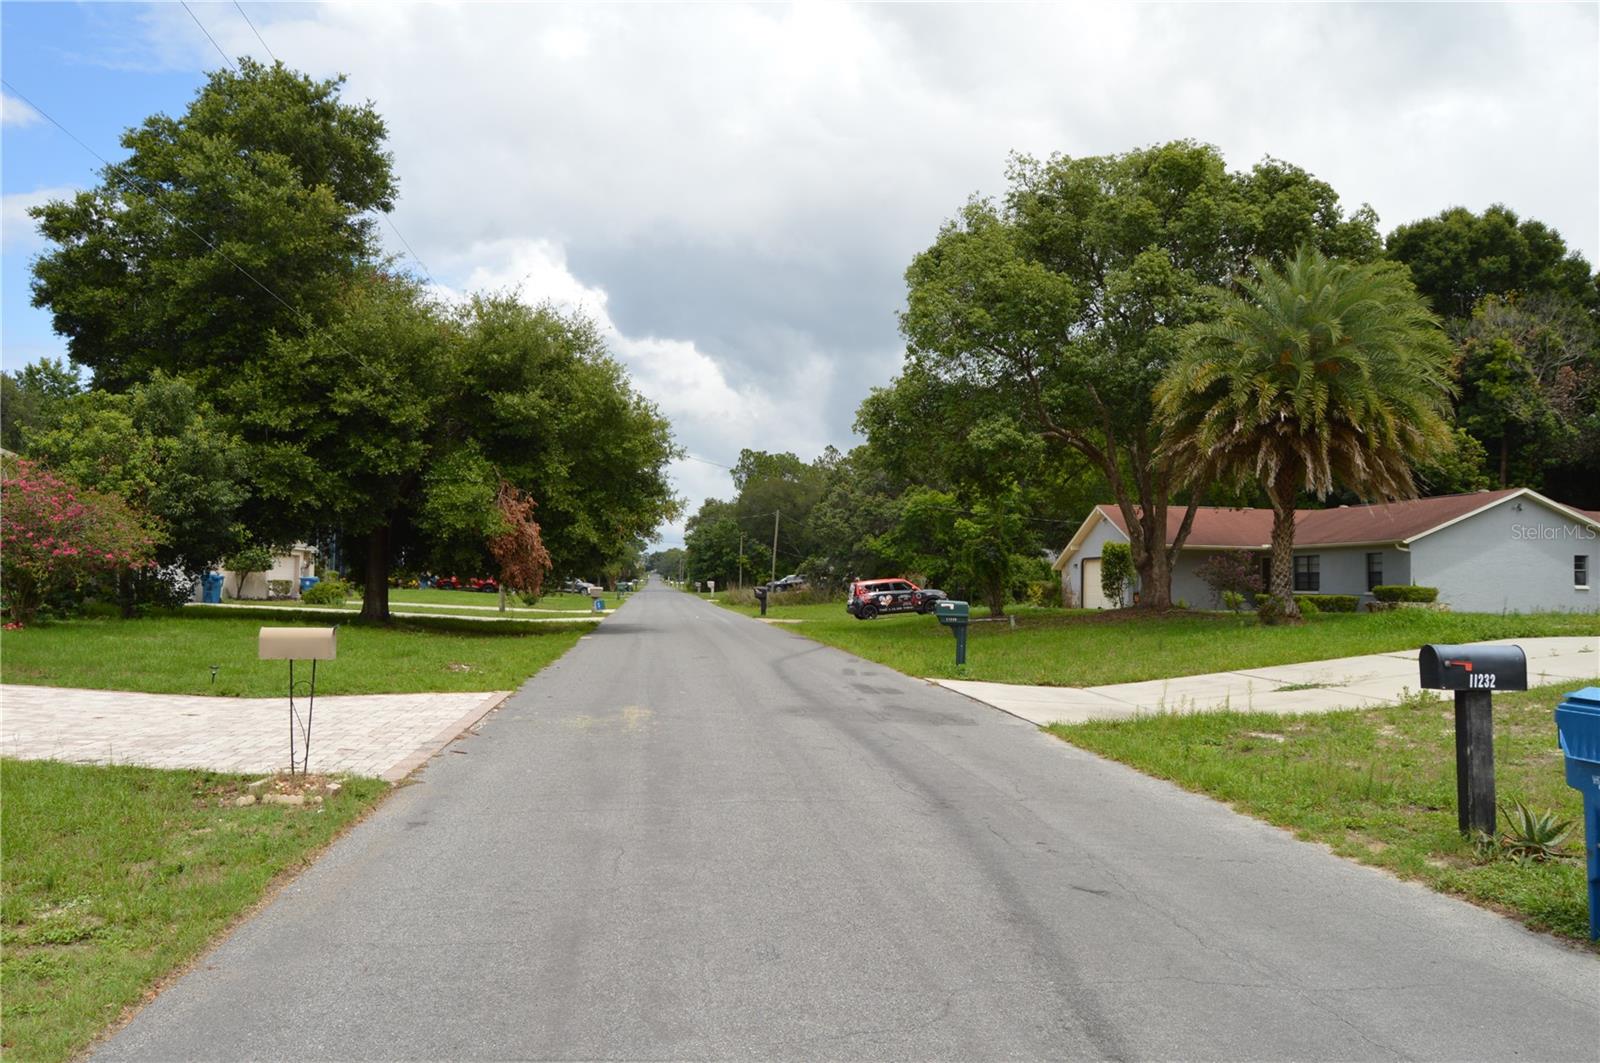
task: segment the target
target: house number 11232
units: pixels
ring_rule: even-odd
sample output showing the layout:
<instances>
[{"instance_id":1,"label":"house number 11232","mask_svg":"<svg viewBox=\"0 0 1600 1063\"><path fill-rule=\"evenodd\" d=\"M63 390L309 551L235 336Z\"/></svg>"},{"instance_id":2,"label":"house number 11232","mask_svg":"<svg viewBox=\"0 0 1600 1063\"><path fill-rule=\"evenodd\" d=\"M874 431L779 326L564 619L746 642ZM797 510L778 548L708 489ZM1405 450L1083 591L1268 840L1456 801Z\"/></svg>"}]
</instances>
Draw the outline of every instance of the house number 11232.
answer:
<instances>
[{"instance_id":1,"label":"house number 11232","mask_svg":"<svg viewBox=\"0 0 1600 1063\"><path fill-rule=\"evenodd\" d=\"M1469 675L1469 687L1476 689L1494 689L1496 685L1496 675L1493 673L1473 673Z\"/></svg>"}]
</instances>

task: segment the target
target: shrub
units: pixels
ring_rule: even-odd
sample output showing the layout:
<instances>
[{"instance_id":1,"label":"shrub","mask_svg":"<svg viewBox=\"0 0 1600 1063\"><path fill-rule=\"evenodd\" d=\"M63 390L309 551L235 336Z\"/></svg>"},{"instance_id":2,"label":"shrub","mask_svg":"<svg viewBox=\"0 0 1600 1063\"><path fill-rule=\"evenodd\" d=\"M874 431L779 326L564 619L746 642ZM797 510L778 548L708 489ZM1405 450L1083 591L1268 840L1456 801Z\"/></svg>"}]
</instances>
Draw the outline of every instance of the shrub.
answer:
<instances>
[{"instance_id":1,"label":"shrub","mask_svg":"<svg viewBox=\"0 0 1600 1063\"><path fill-rule=\"evenodd\" d=\"M1438 589L1434 587L1407 585L1379 585L1372 588L1372 594L1380 601L1390 603L1434 603L1437 599Z\"/></svg>"},{"instance_id":2,"label":"shrub","mask_svg":"<svg viewBox=\"0 0 1600 1063\"><path fill-rule=\"evenodd\" d=\"M1321 611L1315 601L1308 597L1296 597L1295 602L1301 613L1302 617L1312 617L1318 615Z\"/></svg>"},{"instance_id":3,"label":"shrub","mask_svg":"<svg viewBox=\"0 0 1600 1063\"><path fill-rule=\"evenodd\" d=\"M1028 582L1026 603L1032 606L1058 608L1062 606L1062 587L1059 579L1047 579Z\"/></svg>"},{"instance_id":4,"label":"shrub","mask_svg":"<svg viewBox=\"0 0 1600 1063\"><path fill-rule=\"evenodd\" d=\"M134 602L142 606L146 605L164 609L180 608L193 599L195 587L195 576L177 564L158 568L154 567L139 570L134 574L133 583Z\"/></svg>"},{"instance_id":5,"label":"shrub","mask_svg":"<svg viewBox=\"0 0 1600 1063\"><path fill-rule=\"evenodd\" d=\"M1102 590L1107 599L1120 605L1124 591L1131 582L1135 572L1129 545L1124 543L1108 542L1102 545L1101 563L1101 580Z\"/></svg>"},{"instance_id":6,"label":"shrub","mask_svg":"<svg viewBox=\"0 0 1600 1063\"><path fill-rule=\"evenodd\" d=\"M146 518L117 496L83 488L24 458L8 465L3 480L4 507L0 507L0 547L3 551L5 601L12 619L19 624L32 621L47 596L68 593L79 599L78 586L98 575L145 568L153 564L155 530Z\"/></svg>"},{"instance_id":7,"label":"shrub","mask_svg":"<svg viewBox=\"0 0 1600 1063\"><path fill-rule=\"evenodd\" d=\"M1318 612L1329 613L1356 613L1359 602L1358 596L1327 594L1295 595L1296 602L1303 610L1309 604L1315 606Z\"/></svg>"},{"instance_id":8,"label":"shrub","mask_svg":"<svg viewBox=\"0 0 1600 1063\"><path fill-rule=\"evenodd\" d=\"M1265 595L1258 599L1257 610L1257 618L1261 624L1270 626L1285 622L1289 619L1284 615L1282 607L1278 599L1269 595Z\"/></svg>"},{"instance_id":9,"label":"shrub","mask_svg":"<svg viewBox=\"0 0 1600 1063\"><path fill-rule=\"evenodd\" d=\"M337 574L329 574L303 592L301 598L302 602L309 605L342 605L351 595L352 587Z\"/></svg>"},{"instance_id":10,"label":"shrub","mask_svg":"<svg viewBox=\"0 0 1600 1063\"><path fill-rule=\"evenodd\" d=\"M1242 593L1231 590L1223 590L1221 594L1222 603L1227 610L1234 612L1238 612L1245 602L1245 598Z\"/></svg>"},{"instance_id":11,"label":"shrub","mask_svg":"<svg viewBox=\"0 0 1600 1063\"><path fill-rule=\"evenodd\" d=\"M1213 589L1214 601L1226 603L1226 594L1232 592L1242 600L1244 595L1260 593L1264 588L1256 555L1241 549L1213 554L1200 564L1195 572Z\"/></svg>"}]
</instances>

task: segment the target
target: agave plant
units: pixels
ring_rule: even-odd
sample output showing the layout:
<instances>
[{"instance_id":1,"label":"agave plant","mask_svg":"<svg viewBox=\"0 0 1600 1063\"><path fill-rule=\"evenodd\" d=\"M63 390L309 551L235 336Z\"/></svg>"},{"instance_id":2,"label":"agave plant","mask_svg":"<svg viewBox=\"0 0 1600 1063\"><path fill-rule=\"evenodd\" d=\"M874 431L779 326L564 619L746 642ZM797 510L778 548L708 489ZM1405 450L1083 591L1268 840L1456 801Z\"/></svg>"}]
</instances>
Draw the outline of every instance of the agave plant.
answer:
<instances>
[{"instance_id":1,"label":"agave plant","mask_svg":"<svg viewBox=\"0 0 1600 1063\"><path fill-rule=\"evenodd\" d=\"M1501 811L1506 821L1507 829L1501 838L1501 850L1514 858L1540 861L1562 858L1561 848L1571 834L1574 826L1573 821L1560 819L1552 812L1535 812L1518 800L1510 810L1502 806Z\"/></svg>"}]
</instances>

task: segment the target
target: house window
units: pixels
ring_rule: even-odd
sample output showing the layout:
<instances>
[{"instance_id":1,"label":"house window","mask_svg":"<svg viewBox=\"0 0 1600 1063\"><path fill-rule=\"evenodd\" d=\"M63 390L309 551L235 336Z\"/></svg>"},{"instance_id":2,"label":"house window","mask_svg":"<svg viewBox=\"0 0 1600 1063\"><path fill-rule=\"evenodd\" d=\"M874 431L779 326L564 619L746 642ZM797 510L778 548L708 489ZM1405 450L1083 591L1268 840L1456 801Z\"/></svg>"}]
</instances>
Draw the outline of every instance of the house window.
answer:
<instances>
[{"instance_id":1,"label":"house window","mask_svg":"<svg viewBox=\"0 0 1600 1063\"><path fill-rule=\"evenodd\" d=\"M1294 557L1294 591L1317 592L1320 588L1319 563L1319 555L1308 555Z\"/></svg>"},{"instance_id":2,"label":"house window","mask_svg":"<svg viewBox=\"0 0 1600 1063\"><path fill-rule=\"evenodd\" d=\"M1370 591L1375 587L1383 583L1383 555L1380 551L1366 554L1367 570L1366 590Z\"/></svg>"},{"instance_id":3,"label":"house window","mask_svg":"<svg viewBox=\"0 0 1600 1063\"><path fill-rule=\"evenodd\" d=\"M1574 555L1574 587L1587 589L1589 585L1588 572L1588 555Z\"/></svg>"}]
</instances>

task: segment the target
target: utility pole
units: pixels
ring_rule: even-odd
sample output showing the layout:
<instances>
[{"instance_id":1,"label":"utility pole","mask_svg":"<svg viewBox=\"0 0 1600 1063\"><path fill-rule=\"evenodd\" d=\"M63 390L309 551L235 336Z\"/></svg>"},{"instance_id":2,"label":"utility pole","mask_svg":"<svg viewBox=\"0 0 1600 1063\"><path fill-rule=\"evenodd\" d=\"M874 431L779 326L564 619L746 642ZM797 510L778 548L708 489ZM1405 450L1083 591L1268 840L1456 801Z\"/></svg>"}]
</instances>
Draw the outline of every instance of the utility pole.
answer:
<instances>
[{"instance_id":1,"label":"utility pole","mask_svg":"<svg viewBox=\"0 0 1600 1063\"><path fill-rule=\"evenodd\" d=\"M738 557L739 574L738 581L738 586L742 591L742 581L743 555L745 539L745 534L741 529L741 538Z\"/></svg>"},{"instance_id":2,"label":"utility pole","mask_svg":"<svg viewBox=\"0 0 1600 1063\"><path fill-rule=\"evenodd\" d=\"M770 578L771 582L776 582L776 561L778 545L778 537L781 511L774 510L774 526L771 565L771 573Z\"/></svg>"}]
</instances>

